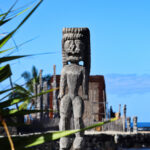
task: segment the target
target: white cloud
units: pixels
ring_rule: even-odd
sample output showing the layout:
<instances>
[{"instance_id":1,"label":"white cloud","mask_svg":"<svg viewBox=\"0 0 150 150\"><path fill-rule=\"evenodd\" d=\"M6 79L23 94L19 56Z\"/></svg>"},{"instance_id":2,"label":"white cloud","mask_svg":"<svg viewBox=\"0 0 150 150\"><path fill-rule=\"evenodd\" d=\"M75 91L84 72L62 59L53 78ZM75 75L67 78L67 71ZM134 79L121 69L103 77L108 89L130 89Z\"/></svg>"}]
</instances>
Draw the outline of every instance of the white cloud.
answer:
<instances>
[{"instance_id":1,"label":"white cloud","mask_svg":"<svg viewBox=\"0 0 150 150\"><path fill-rule=\"evenodd\" d=\"M120 95L124 95L139 94L144 94L150 92L150 75L148 74L143 75L129 74L107 74L109 75L105 75L106 88L106 92L110 94Z\"/></svg>"}]
</instances>

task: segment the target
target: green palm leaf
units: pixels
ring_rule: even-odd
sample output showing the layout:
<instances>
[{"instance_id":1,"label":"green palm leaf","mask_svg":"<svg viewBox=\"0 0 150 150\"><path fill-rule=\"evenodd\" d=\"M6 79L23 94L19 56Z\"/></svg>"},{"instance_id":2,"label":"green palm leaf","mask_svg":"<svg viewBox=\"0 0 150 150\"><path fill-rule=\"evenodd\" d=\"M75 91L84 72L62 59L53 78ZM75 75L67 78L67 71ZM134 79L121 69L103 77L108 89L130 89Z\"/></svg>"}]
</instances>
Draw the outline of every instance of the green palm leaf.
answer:
<instances>
[{"instance_id":1,"label":"green palm leaf","mask_svg":"<svg viewBox=\"0 0 150 150\"><path fill-rule=\"evenodd\" d=\"M3 17L2 18L0 21L0 24L4 21L7 16L11 11L16 4L17 2L17 0L15 2L6 13L2 14Z\"/></svg>"},{"instance_id":2,"label":"green palm leaf","mask_svg":"<svg viewBox=\"0 0 150 150\"><path fill-rule=\"evenodd\" d=\"M26 100L35 98L44 94L46 94L53 91L59 89L57 88L55 89L51 89L40 93L36 95L30 96L29 96L25 97L27 96L23 97L14 99L9 99L5 101L0 103L0 107L1 109L7 107L11 106L18 103L22 102Z\"/></svg>"},{"instance_id":3,"label":"green palm leaf","mask_svg":"<svg viewBox=\"0 0 150 150\"><path fill-rule=\"evenodd\" d=\"M36 113L41 112L49 112L52 110L21 110L15 109L7 110L9 109L5 109L0 112L0 113L4 118L10 116L19 116L17 115L21 116L19 115L24 115Z\"/></svg>"},{"instance_id":4,"label":"green palm leaf","mask_svg":"<svg viewBox=\"0 0 150 150\"><path fill-rule=\"evenodd\" d=\"M27 108L29 104L30 103L32 102L28 99L22 103L19 107L19 110L26 109L27 109Z\"/></svg>"},{"instance_id":5,"label":"green palm leaf","mask_svg":"<svg viewBox=\"0 0 150 150\"><path fill-rule=\"evenodd\" d=\"M44 0L40 0L40 1L29 13L21 22L13 31L0 40L0 48L2 48L12 36L15 32L16 34L16 32L26 21L33 13L42 2ZM10 11L9 10L9 12L10 12ZM3 19L2 18L2 20L3 20Z\"/></svg>"},{"instance_id":6,"label":"green palm leaf","mask_svg":"<svg viewBox=\"0 0 150 150\"><path fill-rule=\"evenodd\" d=\"M11 98L13 99L9 99L5 101L0 103L0 107L1 109L7 107L11 106L18 103L23 101L27 99L16 98L16 99Z\"/></svg>"},{"instance_id":7,"label":"green palm leaf","mask_svg":"<svg viewBox=\"0 0 150 150\"><path fill-rule=\"evenodd\" d=\"M1 19L0 22L0 26L1 26L7 22L20 15L25 12L32 7L29 7L27 8L13 16L13 17L6 19L5 19L8 14L11 13L11 10L6 13L0 15L0 17L4 16L3 17L5 16L5 18Z\"/></svg>"},{"instance_id":8,"label":"green palm leaf","mask_svg":"<svg viewBox=\"0 0 150 150\"><path fill-rule=\"evenodd\" d=\"M115 118L102 122L89 126L85 128L73 130L59 131L53 133L49 133L44 135L44 134L40 136L36 137L35 136L35 141L30 144L26 145L26 147L31 147L37 145L42 144L49 141L56 140L62 137L68 136L72 134L74 134L78 132L82 132L87 130L90 129L101 126L110 122L116 121L117 119L118 118Z\"/></svg>"},{"instance_id":9,"label":"green palm leaf","mask_svg":"<svg viewBox=\"0 0 150 150\"><path fill-rule=\"evenodd\" d=\"M0 17L2 17L7 14L5 13L1 14L0 13Z\"/></svg>"},{"instance_id":10,"label":"green palm leaf","mask_svg":"<svg viewBox=\"0 0 150 150\"><path fill-rule=\"evenodd\" d=\"M0 22L0 26L1 26L11 20L11 18L1 21Z\"/></svg>"},{"instance_id":11,"label":"green palm leaf","mask_svg":"<svg viewBox=\"0 0 150 150\"><path fill-rule=\"evenodd\" d=\"M29 55L23 55L21 56L12 56L4 57L0 58L0 63L4 63L5 62L10 61L21 58L31 56Z\"/></svg>"},{"instance_id":12,"label":"green palm leaf","mask_svg":"<svg viewBox=\"0 0 150 150\"><path fill-rule=\"evenodd\" d=\"M0 54L8 51L16 48L17 46L18 48L27 43L33 40L33 38L31 39L26 41L18 45L4 50L0 51Z\"/></svg>"},{"instance_id":13,"label":"green palm leaf","mask_svg":"<svg viewBox=\"0 0 150 150\"><path fill-rule=\"evenodd\" d=\"M15 88L11 88L6 90L0 91L0 95L10 91L14 89ZM0 98L0 100L1 100L1 99Z\"/></svg>"},{"instance_id":14,"label":"green palm leaf","mask_svg":"<svg viewBox=\"0 0 150 150\"><path fill-rule=\"evenodd\" d=\"M0 54L8 51L15 48L16 47L11 47L13 48L6 49L2 51L0 51Z\"/></svg>"},{"instance_id":15,"label":"green palm leaf","mask_svg":"<svg viewBox=\"0 0 150 150\"><path fill-rule=\"evenodd\" d=\"M12 75L10 67L10 65L8 64L2 67L0 67L0 82L4 81L6 79Z\"/></svg>"}]
</instances>

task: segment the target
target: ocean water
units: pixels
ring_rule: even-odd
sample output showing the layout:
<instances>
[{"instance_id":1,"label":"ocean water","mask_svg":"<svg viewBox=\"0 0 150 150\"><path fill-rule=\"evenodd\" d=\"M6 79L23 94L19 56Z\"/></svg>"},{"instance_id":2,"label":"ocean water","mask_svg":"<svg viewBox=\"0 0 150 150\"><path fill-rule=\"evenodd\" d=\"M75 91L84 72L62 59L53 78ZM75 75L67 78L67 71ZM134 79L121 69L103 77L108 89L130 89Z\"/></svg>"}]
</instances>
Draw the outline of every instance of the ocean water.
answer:
<instances>
[{"instance_id":1,"label":"ocean water","mask_svg":"<svg viewBox=\"0 0 150 150\"><path fill-rule=\"evenodd\" d=\"M141 129L141 131L145 130L146 131L150 131L150 122L138 122L137 124L139 132ZM150 150L150 148L120 148L117 150ZM131 127L133 127L133 123L131 123Z\"/></svg>"},{"instance_id":2,"label":"ocean water","mask_svg":"<svg viewBox=\"0 0 150 150\"><path fill-rule=\"evenodd\" d=\"M137 122L137 126L139 131L150 131L150 122ZM131 128L133 128L133 123L131 121ZM126 126L127 126L127 125L126 124Z\"/></svg>"},{"instance_id":3,"label":"ocean water","mask_svg":"<svg viewBox=\"0 0 150 150\"><path fill-rule=\"evenodd\" d=\"M150 150L150 148L120 148L117 150Z\"/></svg>"},{"instance_id":4,"label":"ocean water","mask_svg":"<svg viewBox=\"0 0 150 150\"><path fill-rule=\"evenodd\" d=\"M150 122L137 122L137 126L138 128L145 127L150 127ZM131 121L131 127L133 127L133 123Z\"/></svg>"},{"instance_id":5,"label":"ocean water","mask_svg":"<svg viewBox=\"0 0 150 150\"><path fill-rule=\"evenodd\" d=\"M130 148L128 149L124 148L122 149L118 149L121 150L150 150L150 148Z\"/></svg>"}]
</instances>

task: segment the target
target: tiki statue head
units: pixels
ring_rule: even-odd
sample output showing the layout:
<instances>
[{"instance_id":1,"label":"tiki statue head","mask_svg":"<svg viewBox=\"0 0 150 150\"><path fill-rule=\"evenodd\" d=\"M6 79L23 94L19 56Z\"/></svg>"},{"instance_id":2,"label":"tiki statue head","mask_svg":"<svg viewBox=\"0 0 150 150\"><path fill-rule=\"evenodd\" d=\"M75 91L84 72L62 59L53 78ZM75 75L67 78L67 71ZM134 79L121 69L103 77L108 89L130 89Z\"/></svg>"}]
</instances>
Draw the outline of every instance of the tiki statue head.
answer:
<instances>
[{"instance_id":1,"label":"tiki statue head","mask_svg":"<svg viewBox=\"0 0 150 150\"><path fill-rule=\"evenodd\" d=\"M78 62L83 61L83 64L86 68L89 74L90 70L90 33L88 28L64 28L63 31L62 48L63 65L67 65L69 63L67 62L76 63L80 63Z\"/></svg>"}]
</instances>

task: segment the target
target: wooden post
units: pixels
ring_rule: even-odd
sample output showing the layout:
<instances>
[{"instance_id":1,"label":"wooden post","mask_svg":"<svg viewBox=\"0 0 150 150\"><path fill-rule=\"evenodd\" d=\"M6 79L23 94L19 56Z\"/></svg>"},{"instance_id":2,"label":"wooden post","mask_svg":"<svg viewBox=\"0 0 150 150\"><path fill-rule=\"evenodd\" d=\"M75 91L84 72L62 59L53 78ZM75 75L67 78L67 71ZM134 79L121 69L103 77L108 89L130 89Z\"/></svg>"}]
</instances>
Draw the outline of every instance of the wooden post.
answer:
<instances>
[{"instance_id":1,"label":"wooden post","mask_svg":"<svg viewBox=\"0 0 150 150\"><path fill-rule=\"evenodd\" d=\"M48 93L44 93L46 94L43 94L43 110L47 110L48 108ZM43 84L43 90L44 92L48 90L48 85L46 80ZM44 115L44 118L48 118L49 114L50 113L44 112L43 111Z\"/></svg>"},{"instance_id":2,"label":"wooden post","mask_svg":"<svg viewBox=\"0 0 150 150\"><path fill-rule=\"evenodd\" d=\"M57 97L56 90L53 90L53 118L58 117L58 102L57 99L58 101ZM53 68L53 79L52 88L55 89L56 89L57 85L56 78L56 65L54 65Z\"/></svg>"},{"instance_id":3,"label":"wooden post","mask_svg":"<svg viewBox=\"0 0 150 150\"><path fill-rule=\"evenodd\" d=\"M126 129L125 127L126 123L126 105L124 105L123 110L123 130L125 133Z\"/></svg>"},{"instance_id":4,"label":"wooden post","mask_svg":"<svg viewBox=\"0 0 150 150\"><path fill-rule=\"evenodd\" d=\"M127 132L131 132L131 118L129 117L127 117Z\"/></svg>"},{"instance_id":5,"label":"wooden post","mask_svg":"<svg viewBox=\"0 0 150 150\"><path fill-rule=\"evenodd\" d=\"M36 104L37 108L36 106L37 110L41 110L40 109L41 104L40 97L39 95L37 98L37 106ZM37 93L38 95L41 91L40 83L37 87ZM37 114L37 119L40 119L40 115L41 116L39 111Z\"/></svg>"},{"instance_id":6,"label":"wooden post","mask_svg":"<svg viewBox=\"0 0 150 150\"><path fill-rule=\"evenodd\" d=\"M137 125L137 116L133 117L133 132L137 132L137 128L138 130Z\"/></svg>"},{"instance_id":7,"label":"wooden post","mask_svg":"<svg viewBox=\"0 0 150 150\"><path fill-rule=\"evenodd\" d=\"M33 84L33 92L36 97L34 98L33 99L33 104L35 109L37 109L37 86L35 82ZM32 113L34 114L31 114L33 119L38 118L36 116L38 115L36 113Z\"/></svg>"},{"instance_id":8,"label":"wooden post","mask_svg":"<svg viewBox=\"0 0 150 150\"><path fill-rule=\"evenodd\" d=\"M43 89L43 83L42 76L43 70L41 68L39 78L40 87L40 89L39 93L41 93ZM41 95L40 97L39 95L40 106L40 110L43 110L43 95ZM40 119L44 118L43 117L43 112L41 112L40 115Z\"/></svg>"},{"instance_id":9,"label":"wooden post","mask_svg":"<svg viewBox=\"0 0 150 150\"><path fill-rule=\"evenodd\" d=\"M43 70L40 70L39 78L39 82L42 89L43 86L42 77L42 74Z\"/></svg>"},{"instance_id":10,"label":"wooden post","mask_svg":"<svg viewBox=\"0 0 150 150\"><path fill-rule=\"evenodd\" d=\"M43 109L47 109L48 107L48 93L47 93L43 95ZM48 89L48 85L46 80L43 84L43 91L45 91L45 93Z\"/></svg>"},{"instance_id":11,"label":"wooden post","mask_svg":"<svg viewBox=\"0 0 150 150\"><path fill-rule=\"evenodd\" d=\"M119 119L121 116L121 104L119 104Z\"/></svg>"},{"instance_id":12,"label":"wooden post","mask_svg":"<svg viewBox=\"0 0 150 150\"><path fill-rule=\"evenodd\" d=\"M36 83L33 83L33 92L36 97L32 100L34 100L34 105L36 109L37 106L37 87Z\"/></svg>"},{"instance_id":13,"label":"wooden post","mask_svg":"<svg viewBox=\"0 0 150 150\"><path fill-rule=\"evenodd\" d=\"M50 94L49 99L49 103L50 111L49 116L52 120L53 116L53 100L54 102L53 98L54 100L54 95L55 93L54 92L50 92L49 96ZM51 85L51 89L55 88L54 87L53 85L55 78L54 80L56 71L55 68L55 64L53 67L53 76L52 80L53 78Z\"/></svg>"},{"instance_id":14,"label":"wooden post","mask_svg":"<svg viewBox=\"0 0 150 150\"><path fill-rule=\"evenodd\" d=\"M107 108L106 104L107 106L106 98L106 94L104 89L103 91L103 97L104 107L104 111L105 115L104 113L104 118L107 118Z\"/></svg>"}]
</instances>

